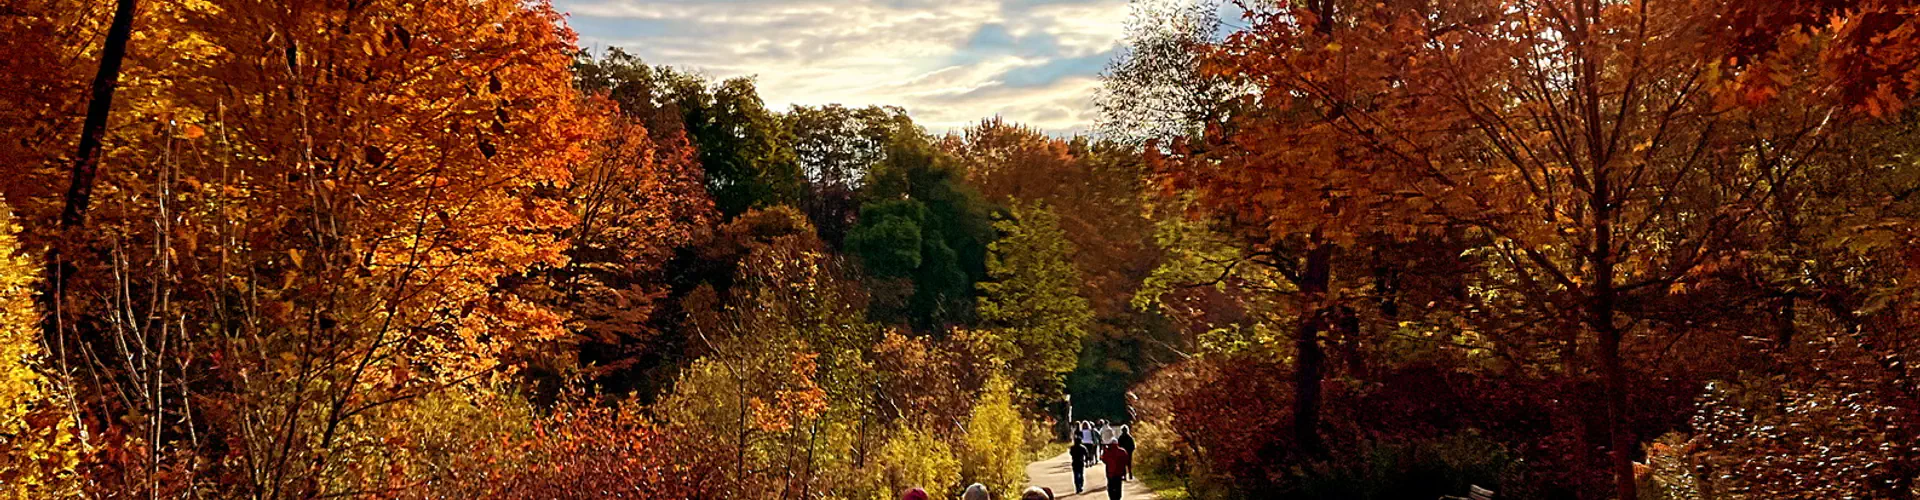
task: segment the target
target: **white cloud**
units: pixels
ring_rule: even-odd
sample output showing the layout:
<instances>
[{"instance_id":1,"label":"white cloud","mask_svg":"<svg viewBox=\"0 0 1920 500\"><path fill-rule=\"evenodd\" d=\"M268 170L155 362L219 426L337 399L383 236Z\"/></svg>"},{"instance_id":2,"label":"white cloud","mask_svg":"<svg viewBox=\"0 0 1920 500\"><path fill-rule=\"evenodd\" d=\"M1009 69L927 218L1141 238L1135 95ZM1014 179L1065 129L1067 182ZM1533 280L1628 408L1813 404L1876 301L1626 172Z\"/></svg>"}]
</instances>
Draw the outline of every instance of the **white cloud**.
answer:
<instances>
[{"instance_id":1,"label":"white cloud","mask_svg":"<svg viewBox=\"0 0 1920 500\"><path fill-rule=\"evenodd\" d=\"M756 76L760 92L771 107L784 108L791 104L899 105L908 109L918 122L937 133L996 115L1057 133L1084 131L1093 121L1091 98L1099 69L1120 39L1127 10L1123 0L556 0L588 48L621 47L653 63L697 69L715 77Z\"/></svg>"}]
</instances>

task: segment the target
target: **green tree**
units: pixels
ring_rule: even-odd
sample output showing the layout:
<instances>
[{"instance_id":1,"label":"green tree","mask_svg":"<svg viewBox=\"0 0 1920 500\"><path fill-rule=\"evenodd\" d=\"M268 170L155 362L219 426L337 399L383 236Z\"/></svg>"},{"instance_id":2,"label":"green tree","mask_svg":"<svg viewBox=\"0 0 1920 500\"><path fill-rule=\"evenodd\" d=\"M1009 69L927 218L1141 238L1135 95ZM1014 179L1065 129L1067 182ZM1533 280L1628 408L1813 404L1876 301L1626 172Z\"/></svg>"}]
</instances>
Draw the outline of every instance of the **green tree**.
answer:
<instances>
[{"instance_id":1,"label":"green tree","mask_svg":"<svg viewBox=\"0 0 1920 500\"><path fill-rule=\"evenodd\" d=\"M913 200L888 200L862 206L859 227L847 237L847 248L864 259L870 273L880 278L910 278L922 265L923 228L927 217L925 205Z\"/></svg>"},{"instance_id":2,"label":"green tree","mask_svg":"<svg viewBox=\"0 0 1920 500\"><path fill-rule=\"evenodd\" d=\"M671 136L676 128L657 117L679 114L680 128L697 149L710 196L716 207L728 221L753 208L800 204L807 187L792 147L793 139L780 115L766 108L751 78L735 78L716 83L705 77L665 67L648 67L643 60L616 49L597 59L585 54L575 56L576 85L587 91L607 91L626 113L640 115L648 128Z\"/></svg>"},{"instance_id":3,"label":"green tree","mask_svg":"<svg viewBox=\"0 0 1920 500\"><path fill-rule=\"evenodd\" d=\"M922 132L889 136L883 159L871 169L861 192L863 217L848 234L848 251L862 260L875 277L899 286L879 286L870 312L876 321L907 324L921 331L937 331L949 326L969 323L974 320L975 283L985 278L986 245L994 238L989 205L976 189L966 184L957 161ZM918 228L919 262L909 270L900 266L912 260L899 257L913 247L904 221L913 219L912 211L921 213L913 226Z\"/></svg>"},{"instance_id":4,"label":"green tree","mask_svg":"<svg viewBox=\"0 0 1920 500\"><path fill-rule=\"evenodd\" d=\"M832 245L840 245L855 221L860 205L858 194L872 168L886 157L886 147L894 136L923 134L902 108L873 106L862 108L849 108L838 105L817 106L794 106L785 114L783 122L791 135L793 152L808 186L799 205L818 229L822 239Z\"/></svg>"},{"instance_id":5,"label":"green tree","mask_svg":"<svg viewBox=\"0 0 1920 500\"><path fill-rule=\"evenodd\" d=\"M1010 377L1030 397L1044 401L1058 399L1064 388L1063 375L1075 369L1083 338L1093 318L1089 301L1080 295L1081 276L1071 259L1076 250L1061 228L1059 218L1043 204L1013 204L1009 216L995 224L1003 236L991 244L987 263L990 280L981 282L978 309L983 324L998 333L997 352L1008 364Z\"/></svg>"}]
</instances>

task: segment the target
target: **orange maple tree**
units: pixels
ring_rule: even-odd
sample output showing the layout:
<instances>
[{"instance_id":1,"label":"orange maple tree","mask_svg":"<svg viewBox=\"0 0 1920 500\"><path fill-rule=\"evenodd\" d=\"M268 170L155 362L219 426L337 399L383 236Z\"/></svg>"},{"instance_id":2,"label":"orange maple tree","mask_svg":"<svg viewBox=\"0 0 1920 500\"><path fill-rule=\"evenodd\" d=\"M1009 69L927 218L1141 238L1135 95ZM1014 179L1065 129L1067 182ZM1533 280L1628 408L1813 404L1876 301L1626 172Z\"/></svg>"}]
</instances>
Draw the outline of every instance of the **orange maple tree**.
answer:
<instances>
[{"instance_id":1,"label":"orange maple tree","mask_svg":"<svg viewBox=\"0 0 1920 500\"><path fill-rule=\"evenodd\" d=\"M1416 4L1318 1L1248 4L1251 27L1216 46L1211 67L1254 89L1233 104L1235 118L1208 131L1206 150L1175 149L1166 164L1176 187L1194 189L1222 217L1253 238L1255 255L1297 241L1285 254L1303 256L1297 268L1284 268L1310 305L1340 294L1329 289L1326 259L1347 249L1365 232L1406 239L1466 228L1491 240L1489 265L1502 286L1528 297L1535 314L1569 333L1559 343L1566 368L1578 376L1591 372L1604 390L1607 444L1618 498L1634 498L1634 485L1630 350L1651 348L1660 332L1625 319L1622 304L1648 293L1681 293L1741 255L1734 240L1760 226L1771 203L1807 180L1795 174L1852 126L1896 108L1905 77L1904 7L1872 2L1756 14L1745 2L1700 1L1620 3L1578 0L1511 3L1468 0ZM1295 428L1310 446L1311 402L1318 383L1301 376ZM1302 326L1295 370L1306 375L1317 369L1313 329ZM1798 19L1786 25L1729 27L1724 18ZM1878 50L1886 53L1864 73L1844 62ZM1327 306L1301 308L1303 321L1319 321Z\"/></svg>"}]
</instances>

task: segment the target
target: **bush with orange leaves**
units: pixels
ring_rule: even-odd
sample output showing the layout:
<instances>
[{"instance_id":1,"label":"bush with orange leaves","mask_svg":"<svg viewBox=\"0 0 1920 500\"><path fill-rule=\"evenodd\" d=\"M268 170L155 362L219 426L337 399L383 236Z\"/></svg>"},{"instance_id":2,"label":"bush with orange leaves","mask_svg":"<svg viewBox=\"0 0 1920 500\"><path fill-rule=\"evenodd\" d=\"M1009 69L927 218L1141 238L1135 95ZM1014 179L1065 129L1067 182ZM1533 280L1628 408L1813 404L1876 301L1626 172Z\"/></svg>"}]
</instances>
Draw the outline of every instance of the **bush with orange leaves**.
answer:
<instances>
[{"instance_id":1,"label":"bush with orange leaves","mask_svg":"<svg viewBox=\"0 0 1920 500\"><path fill-rule=\"evenodd\" d=\"M718 454L701 449L701 442L677 433L663 431L635 404L599 405L577 397L564 401L548 415L535 419L529 430L503 436L497 441L478 442L472 451L478 466L474 470L450 471L445 483L420 490L438 498L539 499L570 498L690 499L718 498L720 479L715 465L705 460Z\"/></svg>"}]
</instances>

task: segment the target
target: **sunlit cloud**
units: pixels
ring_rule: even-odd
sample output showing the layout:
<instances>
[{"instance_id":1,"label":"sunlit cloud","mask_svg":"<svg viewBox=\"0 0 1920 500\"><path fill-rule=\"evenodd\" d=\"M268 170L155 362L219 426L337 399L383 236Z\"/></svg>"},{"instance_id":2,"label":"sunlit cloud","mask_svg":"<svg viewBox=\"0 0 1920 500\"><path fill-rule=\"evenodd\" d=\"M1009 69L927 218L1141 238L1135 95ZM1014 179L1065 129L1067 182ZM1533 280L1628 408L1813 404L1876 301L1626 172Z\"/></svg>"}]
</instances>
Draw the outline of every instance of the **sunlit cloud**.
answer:
<instances>
[{"instance_id":1,"label":"sunlit cloud","mask_svg":"<svg viewBox=\"0 0 1920 500\"><path fill-rule=\"evenodd\" d=\"M939 134L995 115L1060 134L1087 130L1095 119L1091 101L1098 74L1118 47L1127 13L1127 0L558 0L555 7L569 14L569 21L588 48L620 47L653 63L693 69L717 78L753 76L767 104L780 110L794 104L897 105L907 108L918 122Z\"/></svg>"}]
</instances>

